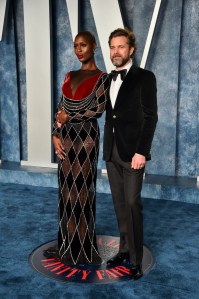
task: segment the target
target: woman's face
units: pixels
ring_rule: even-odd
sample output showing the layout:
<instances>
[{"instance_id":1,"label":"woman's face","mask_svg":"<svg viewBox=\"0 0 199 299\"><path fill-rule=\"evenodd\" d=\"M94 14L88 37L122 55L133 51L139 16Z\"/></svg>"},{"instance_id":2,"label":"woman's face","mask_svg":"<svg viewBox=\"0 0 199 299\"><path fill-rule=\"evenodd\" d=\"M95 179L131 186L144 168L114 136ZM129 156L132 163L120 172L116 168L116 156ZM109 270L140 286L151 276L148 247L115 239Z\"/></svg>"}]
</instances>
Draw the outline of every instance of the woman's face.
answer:
<instances>
[{"instance_id":1,"label":"woman's face","mask_svg":"<svg viewBox=\"0 0 199 299\"><path fill-rule=\"evenodd\" d=\"M83 63L85 63L92 59L94 54L94 50L96 47L96 45L89 42L87 38L83 35L82 35L75 37L74 46L74 51L78 59Z\"/></svg>"}]
</instances>

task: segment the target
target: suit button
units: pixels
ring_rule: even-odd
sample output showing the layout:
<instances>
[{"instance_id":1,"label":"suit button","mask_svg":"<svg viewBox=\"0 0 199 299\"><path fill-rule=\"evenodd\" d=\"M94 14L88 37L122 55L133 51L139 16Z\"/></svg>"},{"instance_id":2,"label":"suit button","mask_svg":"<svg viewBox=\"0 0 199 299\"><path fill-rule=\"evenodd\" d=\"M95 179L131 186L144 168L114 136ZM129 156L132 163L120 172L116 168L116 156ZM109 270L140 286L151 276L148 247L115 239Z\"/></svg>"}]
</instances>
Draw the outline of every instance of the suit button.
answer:
<instances>
[{"instance_id":1,"label":"suit button","mask_svg":"<svg viewBox=\"0 0 199 299\"><path fill-rule=\"evenodd\" d=\"M114 120L116 117L116 115L113 115Z\"/></svg>"}]
</instances>

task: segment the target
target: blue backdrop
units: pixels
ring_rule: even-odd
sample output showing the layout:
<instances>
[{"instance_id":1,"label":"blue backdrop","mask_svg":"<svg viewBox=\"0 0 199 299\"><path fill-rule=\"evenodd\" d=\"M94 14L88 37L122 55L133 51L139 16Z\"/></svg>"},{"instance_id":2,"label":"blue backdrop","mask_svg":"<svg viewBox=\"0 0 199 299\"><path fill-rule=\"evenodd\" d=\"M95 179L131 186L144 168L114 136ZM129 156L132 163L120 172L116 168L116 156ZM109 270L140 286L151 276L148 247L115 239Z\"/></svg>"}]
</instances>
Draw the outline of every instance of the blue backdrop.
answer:
<instances>
[{"instance_id":1,"label":"blue backdrop","mask_svg":"<svg viewBox=\"0 0 199 299\"><path fill-rule=\"evenodd\" d=\"M199 173L199 90L199 54L198 47L199 13L197 0L163 0L161 6L147 62L146 67L154 72L157 78L159 119L152 149L152 161L148 164L146 172L151 174L196 177ZM23 12L23 0L10 1L7 26L3 40L0 44L0 108L1 118L0 122L1 136L1 160L17 162L27 159L27 132L26 109L26 80ZM55 107L59 99L63 80L67 71L79 68L79 64L73 53L73 44L67 9L65 0L50 1L52 6L53 62L53 99ZM141 59L155 3L154 0L126 0L120 2L121 11L125 25L135 32L138 43L138 49L134 60L139 66ZM96 53L96 60L99 67L105 71L105 67L89 0L81 0L80 30L91 30L97 38L98 46ZM104 163L101 158L102 153L100 149L99 168L104 168ZM104 119L102 117L100 124L102 135Z\"/></svg>"}]
</instances>

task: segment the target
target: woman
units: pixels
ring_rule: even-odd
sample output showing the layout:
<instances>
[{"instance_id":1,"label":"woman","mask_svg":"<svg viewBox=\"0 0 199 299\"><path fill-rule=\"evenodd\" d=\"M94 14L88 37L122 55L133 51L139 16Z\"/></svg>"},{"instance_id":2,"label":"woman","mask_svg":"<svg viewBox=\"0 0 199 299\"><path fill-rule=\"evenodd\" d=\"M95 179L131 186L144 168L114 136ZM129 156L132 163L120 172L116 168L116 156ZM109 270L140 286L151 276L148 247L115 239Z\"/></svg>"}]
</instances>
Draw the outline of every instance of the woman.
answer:
<instances>
[{"instance_id":1,"label":"woman","mask_svg":"<svg viewBox=\"0 0 199 299\"><path fill-rule=\"evenodd\" d=\"M96 182L97 166L99 143L99 130L97 118L101 116L104 111L107 98L107 91L109 83L108 76L97 68L94 57L94 52L96 48L96 42L94 37L90 32L86 31L78 34L74 41L74 51L77 57L82 64L81 69L77 71L71 71L67 74L62 87L62 95L56 115L56 121L54 125L53 137L53 141L55 152L59 159L58 168L59 198L58 208L59 218L58 244L59 254L62 262L66 264L83 264L90 263L99 265L102 261L97 248L95 229L95 216ZM50 249L43 253L49 257L50 250Z\"/></svg>"}]
</instances>

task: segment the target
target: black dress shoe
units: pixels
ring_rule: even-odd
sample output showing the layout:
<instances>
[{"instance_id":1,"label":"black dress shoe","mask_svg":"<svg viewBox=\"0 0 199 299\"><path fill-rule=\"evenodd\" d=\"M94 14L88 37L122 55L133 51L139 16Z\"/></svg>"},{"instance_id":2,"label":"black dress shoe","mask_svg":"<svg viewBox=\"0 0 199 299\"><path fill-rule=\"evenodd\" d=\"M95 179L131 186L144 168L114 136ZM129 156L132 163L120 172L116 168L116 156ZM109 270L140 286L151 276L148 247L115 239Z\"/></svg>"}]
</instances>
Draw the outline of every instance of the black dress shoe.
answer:
<instances>
[{"instance_id":1,"label":"black dress shoe","mask_svg":"<svg viewBox=\"0 0 199 299\"><path fill-rule=\"evenodd\" d=\"M132 279L136 280L142 277L143 276L142 267L141 265L132 265L130 269L130 275Z\"/></svg>"},{"instance_id":2,"label":"black dress shoe","mask_svg":"<svg viewBox=\"0 0 199 299\"><path fill-rule=\"evenodd\" d=\"M107 261L107 265L112 265L119 264L123 262L127 259L129 258L129 253L127 252L122 253L124 252L122 252L120 252L118 253L110 259Z\"/></svg>"}]
</instances>

